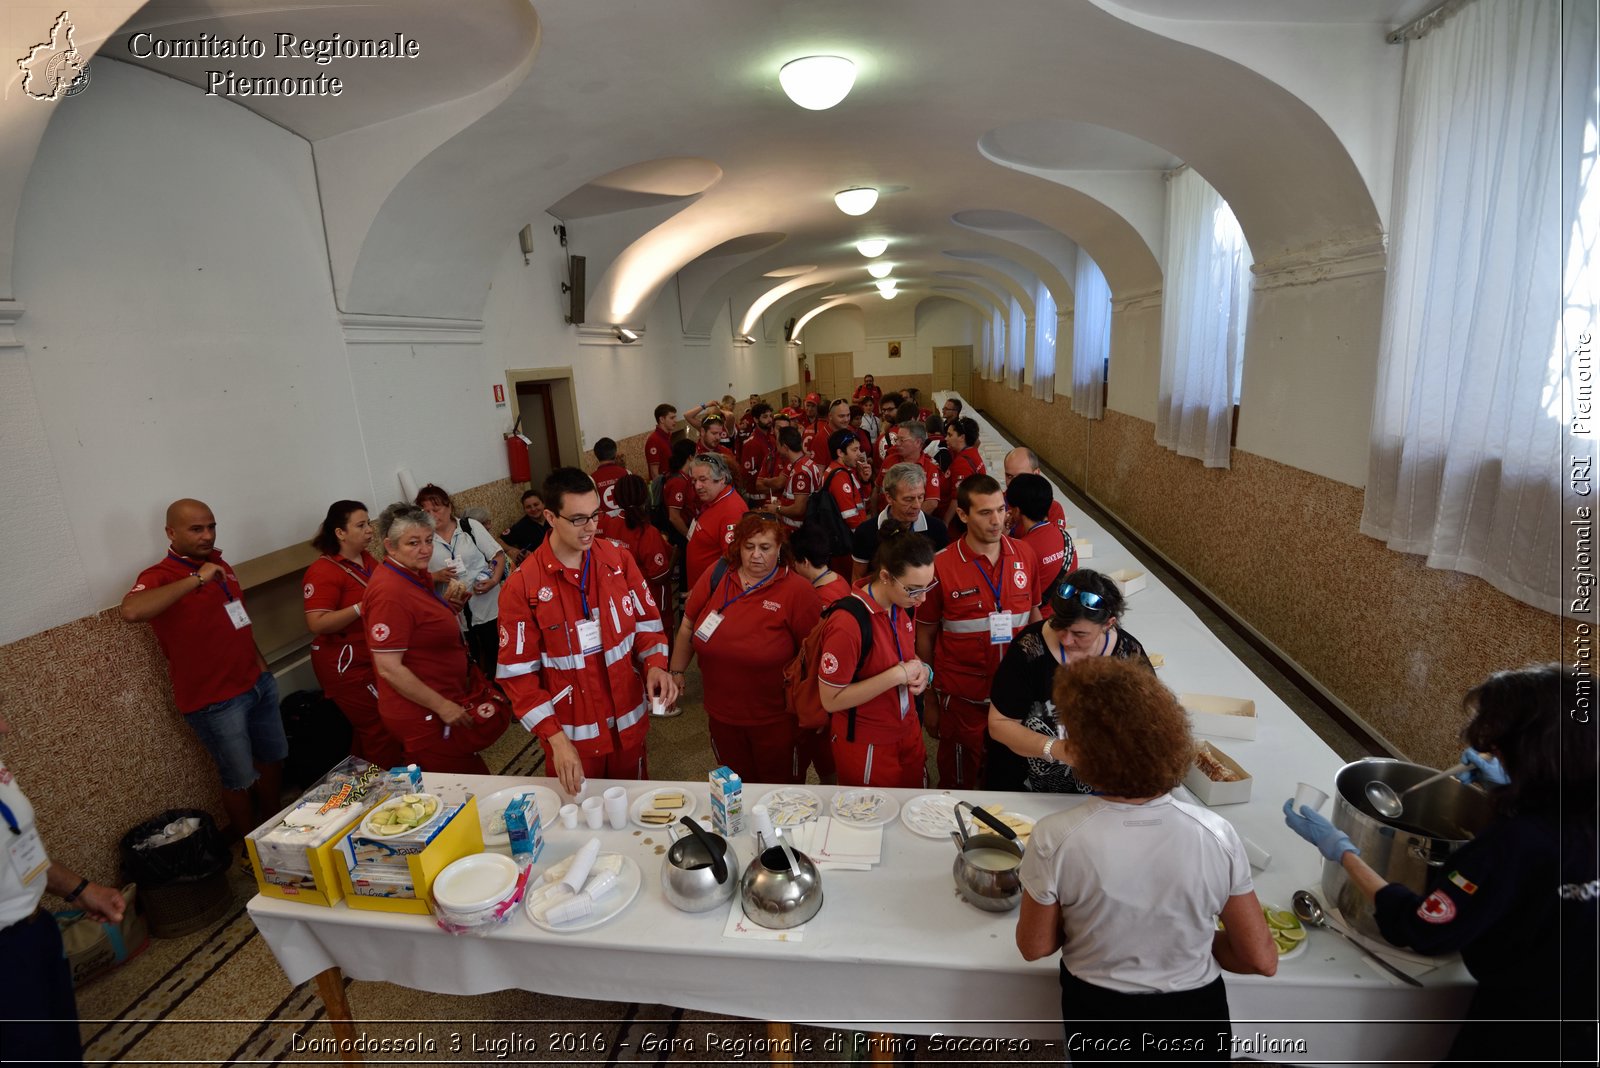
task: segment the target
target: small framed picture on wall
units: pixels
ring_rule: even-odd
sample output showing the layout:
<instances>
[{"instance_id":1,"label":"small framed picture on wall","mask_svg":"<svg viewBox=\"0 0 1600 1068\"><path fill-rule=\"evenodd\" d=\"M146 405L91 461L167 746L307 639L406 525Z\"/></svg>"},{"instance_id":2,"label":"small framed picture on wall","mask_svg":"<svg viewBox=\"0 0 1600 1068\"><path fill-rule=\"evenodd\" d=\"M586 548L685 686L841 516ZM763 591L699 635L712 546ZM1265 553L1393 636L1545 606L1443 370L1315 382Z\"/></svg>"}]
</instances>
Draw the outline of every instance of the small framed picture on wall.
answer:
<instances>
[{"instance_id":1,"label":"small framed picture on wall","mask_svg":"<svg viewBox=\"0 0 1600 1068\"><path fill-rule=\"evenodd\" d=\"M891 341L887 343L887 350L888 358L893 359L900 358L902 353L902 346L900 341Z\"/></svg>"}]
</instances>

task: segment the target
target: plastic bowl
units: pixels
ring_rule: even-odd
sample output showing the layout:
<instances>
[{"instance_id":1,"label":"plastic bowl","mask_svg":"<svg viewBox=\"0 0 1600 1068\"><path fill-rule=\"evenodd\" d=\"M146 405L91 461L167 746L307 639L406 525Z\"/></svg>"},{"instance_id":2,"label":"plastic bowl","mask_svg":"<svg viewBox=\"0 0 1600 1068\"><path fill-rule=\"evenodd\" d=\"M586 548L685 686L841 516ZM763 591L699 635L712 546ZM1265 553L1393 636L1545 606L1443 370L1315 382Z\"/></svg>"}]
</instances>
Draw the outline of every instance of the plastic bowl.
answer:
<instances>
[{"instance_id":1,"label":"plastic bowl","mask_svg":"<svg viewBox=\"0 0 1600 1068\"><path fill-rule=\"evenodd\" d=\"M461 923L480 922L488 917L479 914L492 911L515 892L520 870L512 858L496 853L480 853L456 860L442 870L434 881L432 892L435 903L450 919Z\"/></svg>"}]
</instances>

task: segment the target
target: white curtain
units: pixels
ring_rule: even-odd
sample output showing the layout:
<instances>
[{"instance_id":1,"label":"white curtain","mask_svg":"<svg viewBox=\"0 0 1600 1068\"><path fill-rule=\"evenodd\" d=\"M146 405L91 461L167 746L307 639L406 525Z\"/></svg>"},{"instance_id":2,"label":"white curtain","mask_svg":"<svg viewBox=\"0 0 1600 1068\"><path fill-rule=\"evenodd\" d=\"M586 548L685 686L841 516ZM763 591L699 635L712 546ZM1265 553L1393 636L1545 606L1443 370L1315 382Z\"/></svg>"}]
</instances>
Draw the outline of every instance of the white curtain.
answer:
<instances>
[{"instance_id":1,"label":"white curtain","mask_svg":"<svg viewBox=\"0 0 1600 1068\"><path fill-rule=\"evenodd\" d=\"M1087 253L1079 249L1074 284L1074 310L1072 356L1072 409L1084 418L1101 419L1104 412L1105 373L1109 355L1111 318L1111 294L1103 274Z\"/></svg>"},{"instance_id":2,"label":"white curtain","mask_svg":"<svg viewBox=\"0 0 1600 1068\"><path fill-rule=\"evenodd\" d=\"M1232 211L1218 193L1190 167L1171 177L1167 186L1166 261L1163 290L1161 370L1156 429L1156 442L1185 456L1198 457L1206 467L1229 467L1233 409L1238 393L1249 301L1251 256Z\"/></svg>"},{"instance_id":3,"label":"white curtain","mask_svg":"<svg viewBox=\"0 0 1600 1068\"><path fill-rule=\"evenodd\" d=\"M1483 0L1460 11L1430 34L1407 45L1390 256L1362 530L1396 550L1424 554L1429 565L1474 574L1519 600L1556 613L1563 608L1563 451L1577 445L1592 455L1593 431L1573 440L1568 369L1579 360L1561 341L1561 321L1594 323L1594 278L1589 261L1599 217L1592 178L1595 159L1595 5L1537 0ZM1578 72L1578 91L1562 116L1562 70ZM1563 259L1577 288L1563 300Z\"/></svg>"},{"instance_id":4,"label":"white curtain","mask_svg":"<svg viewBox=\"0 0 1600 1068\"><path fill-rule=\"evenodd\" d=\"M1035 297L1035 337L1033 379L1032 387L1035 398L1050 402L1054 395L1057 331L1057 304L1047 285L1041 280L1037 287Z\"/></svg>"},{"instance_id":5,"label":"white curtain","mask_svg":"<svg viewBox=\"0 0 1600 1068\"><path fill-rule=\"evenodd\" d=\"M1026 354L1026 317L1020 302L1012 296L1009 306L1009 316L1005 331L1006 379L1008 386L1014 390L1020 390L1021 386Z\"/></svg>"},{"instance_id":6,"label":"white curtain","mask_svg":"<svg viewBox=\"0 0 1600 1068\"><path fill-rule=\"evenodd\" d=\"M997 308L988 321L988 325L984 335L984 348L983 377L990 381L1000 381L1003 377L1004 345L1004 315Z\"/></svg>"}]
</instances>

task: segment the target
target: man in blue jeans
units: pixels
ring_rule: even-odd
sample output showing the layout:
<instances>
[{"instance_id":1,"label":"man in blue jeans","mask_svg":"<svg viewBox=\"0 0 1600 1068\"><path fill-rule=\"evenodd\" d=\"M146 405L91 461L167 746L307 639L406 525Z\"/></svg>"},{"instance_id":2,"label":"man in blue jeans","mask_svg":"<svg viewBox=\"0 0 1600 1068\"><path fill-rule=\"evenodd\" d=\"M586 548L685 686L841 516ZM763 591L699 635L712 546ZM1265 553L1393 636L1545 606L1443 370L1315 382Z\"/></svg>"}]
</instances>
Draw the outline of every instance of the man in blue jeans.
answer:
<instances>
[{"instance_id":1,"label":"man in blue jeans","mask_svg":"<svg viewBox=\"0 0 1600 1068\"><path fill-rule=\"evenodd\" d=\"M279 711L276 681L256 646L238 579L215 549L216 523L212 510L199 500L181 499L168 506L165 529L171 545L163 560L144 571L121 603L120 614L126 622L151 624L167 662L176 706L215 760L221 777L224 807L234 833L242 836L279 808L282 765L289 750Z\"/></svg>"}]
</instances>

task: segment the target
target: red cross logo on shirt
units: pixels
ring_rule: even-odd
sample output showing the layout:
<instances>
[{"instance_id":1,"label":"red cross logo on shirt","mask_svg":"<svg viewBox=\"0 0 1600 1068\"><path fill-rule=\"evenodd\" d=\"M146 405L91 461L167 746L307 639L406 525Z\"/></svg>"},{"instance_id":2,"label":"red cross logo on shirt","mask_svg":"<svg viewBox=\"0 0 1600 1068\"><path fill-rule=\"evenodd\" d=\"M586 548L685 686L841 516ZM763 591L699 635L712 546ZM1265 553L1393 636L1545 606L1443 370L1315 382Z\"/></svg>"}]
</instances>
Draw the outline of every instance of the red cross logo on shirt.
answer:
<instances>
[{"instance_id":1,"label":"red cross logo on shirt","mask_svg":"<svg viewBox=\"0 0 1600 1068\"><path fill-rule=\"evenodd\" d=\"M308 600L311 599L314 593L314 585L308 582L303 587L303 597Z\"/></svg>"},{"instance_id":2,"label":"red cross logo on shirt","mask_svg":"<svg viewBox=\"0 0 1600 1068\"><path fill-rule=\"evenodd\" d=\"M1417 914L1422 920L1434 924L1443 924L1451 922L1456 917L1456 908L1452 899L1442 889L1433 891L1418 908Z\"/></svg>"},{"instance_id":3,"label":"red cross logo on shirt","mask_svg":"<svg viewBox=\"0 0 1600 1068\"><path fill-rule=\"evenodd\" d=\"M1020 590L1025 590L1027 586L1027 573L1023 570L1014 570L1012 573L1012 580L1014 585Z\"/></svg>"},{"instance_id":4,"label":"red cross logo on shirt","mask_svg":"<svg viewBox=\"0 0 1600 1068\"><path fill-rule=\"evenodd\" d=\"M376 623L370 627L370 633L373 640L380 643L386 640L390 635L390 629L386 624Z\"/></svg>"}]
</instances>

